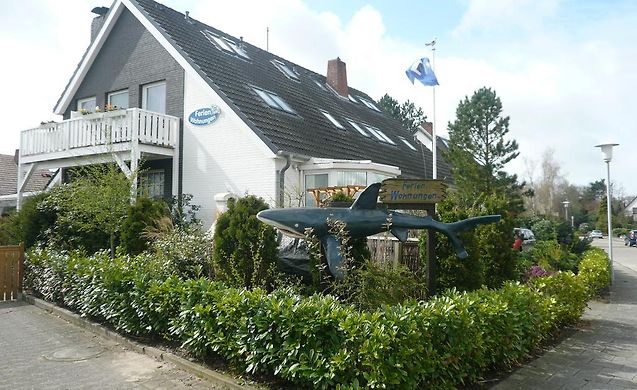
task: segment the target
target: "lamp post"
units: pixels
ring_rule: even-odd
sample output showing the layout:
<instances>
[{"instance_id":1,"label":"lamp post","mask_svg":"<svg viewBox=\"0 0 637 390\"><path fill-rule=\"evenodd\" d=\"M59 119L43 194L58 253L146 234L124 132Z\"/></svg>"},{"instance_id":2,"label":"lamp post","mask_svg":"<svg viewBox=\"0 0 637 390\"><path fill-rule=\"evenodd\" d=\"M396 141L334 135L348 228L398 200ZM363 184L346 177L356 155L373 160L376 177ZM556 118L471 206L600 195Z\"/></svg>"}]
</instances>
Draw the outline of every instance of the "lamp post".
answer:
<instances>
[{"instance_id":1,"label":"lamp post","mask_svg":"<svg viewBox=\"0 0 637 390\"><path fill-rule=\"evenodd\" d=\"M594 147L600 147L603 155L603 159L607 166L607 212L608 234L608 242L610 263L611 273L611 284L613 283L614 279L613 250L612 249L612 229L611 202L610 175L610 163L612 159L612 155L613 147L620 144L614 143L606 143L597 145Z\"/></svg>"},{"instance_id":2,"label":"lamp post","mask_svg":"<svg viewBox=\"0 0 637 390\"><path fill-rule=\"evenodd\" d=\"M566 200L561 203L564 205L565 213L565 219L568 224L569 219L568 212L568 208L570 204L571 203L567 200Z\"/></svg>"}]
</instances>

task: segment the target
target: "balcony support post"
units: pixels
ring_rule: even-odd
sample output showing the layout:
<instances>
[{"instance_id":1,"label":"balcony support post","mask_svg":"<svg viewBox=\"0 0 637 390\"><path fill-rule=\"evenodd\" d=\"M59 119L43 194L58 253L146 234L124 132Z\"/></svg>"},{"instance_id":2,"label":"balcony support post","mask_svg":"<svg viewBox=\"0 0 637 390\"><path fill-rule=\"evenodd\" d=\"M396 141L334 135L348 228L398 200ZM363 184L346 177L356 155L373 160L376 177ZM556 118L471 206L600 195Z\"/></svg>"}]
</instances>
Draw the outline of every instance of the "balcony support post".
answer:
<instances>
[{"instance_id":1,"label":"balcony support post","mask_svg":"<svg viewBox=\"0 0 637 390\"><path fill-rule=\"evenodd\" d=\"M131 142L131 158L130 169L131 191L131 204L134 204L136 202L138 186L139 158L140 159L139 141L139 137L134 132Z\"/></svg>"},{"instance_id":2,"label":"balcony support post","mask_svg":"<svg viewBox=\"0 0 637 390\"><path fill-rule=\"evenodd\" d=\"M29 180L33 173L37 164L36 163L32 163L26 167L26 172L23 172L25 167L18 162L18 169L17 186L16 203L16 207L18 211L21 209L22 203L22 195L26 186L26 184Z\"/></svg>"}]
</instances>

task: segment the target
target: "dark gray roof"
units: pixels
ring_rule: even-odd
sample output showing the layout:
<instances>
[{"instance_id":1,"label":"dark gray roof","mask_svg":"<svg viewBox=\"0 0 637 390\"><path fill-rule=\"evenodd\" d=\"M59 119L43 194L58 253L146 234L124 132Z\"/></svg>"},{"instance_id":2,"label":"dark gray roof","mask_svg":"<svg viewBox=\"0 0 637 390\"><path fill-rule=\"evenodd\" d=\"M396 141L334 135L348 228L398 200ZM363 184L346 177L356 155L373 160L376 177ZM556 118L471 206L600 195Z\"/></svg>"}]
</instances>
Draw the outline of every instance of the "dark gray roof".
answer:
<instances>
[{"instance_id":1,"label":"dark gray roof","mask_svg":"<svg viewBox=\"0 0 637 390\"><path fill-rule=\"evenodd\" d=\"M0 154L0 196L16 194L17 190L17 166L12 155L4 155ZM53 174L47 170L37 170L32 175L25 188L24 192L28 192L41 191L45 189L51 179Z\"/></svg>"},{"instance_id":2,"label":"dark gray roof","mask_svg":"<svg viewBox=\"0 0 637 390\"><path fill-rule=\"evenodd\" d=\"M383 113L371 109L360 103L354 103L318 86L315 81L324 84L326 77L247 43L241 43L250 59L246 60L217 49L201 32L207 30L238 43L240 40L151 0L135 0L139 8L207 81L252 128L274 152L283 151L315 157L359 160L368 159L378 163L398 166L405 177L423 177L423 156L430 168L432 156L430 151L419 148L414 151L397 138L402 137L413 143L412 135L403 128L400 122ZM289 114L270 107L257 96L250 86L255 86L275 93L285 100L298 115ZM377 127L395 142L396 146L376 141L373 137L367 138L357 132L346 119ZM295 81L287 77L270 62L276 59L284 62L298 74L300 81ZM336 129L321 113L320 108L332 114L347 129L343 130ZM439 157L438 170L440 178L449 178L449 165ZM365 93L350 87L350 94L375 101ZM431 177L431 169L427 170L427 177Z\"/></svg>"}]
</instances>

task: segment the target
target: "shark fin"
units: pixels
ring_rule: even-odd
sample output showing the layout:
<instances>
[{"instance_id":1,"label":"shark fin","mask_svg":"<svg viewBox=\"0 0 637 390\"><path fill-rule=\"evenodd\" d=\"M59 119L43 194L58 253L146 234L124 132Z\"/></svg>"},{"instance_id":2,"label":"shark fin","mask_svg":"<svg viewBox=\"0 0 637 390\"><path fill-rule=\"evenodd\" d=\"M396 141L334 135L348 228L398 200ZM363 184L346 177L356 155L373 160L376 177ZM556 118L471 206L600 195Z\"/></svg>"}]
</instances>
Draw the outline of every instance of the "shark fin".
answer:
<instances>
[{"instance_id":1,"label":"shark fin","mask_svg":"<svg viewBox=\"0 0 637 390\"><path fill-rule=\"evenodd\" d=\"M340 245L338 241L335 237L331 235L327 235L322 238L321 241L324 248L328 263L331 274L338 280L342 280L344 277L344 273L342 267L342 258L340 252Z\"/></svg>"},{"instance_id":2,"label":"shark fin","mask_svg":"<svg viewBox=\"0 0 637 390\"><path fill-rule=\"evenodd\" d=\"M393 235L402 242L406 242L408 237L408 229L406 228L393 228L390 230Z\"/></svg>"},{"instance_id":3,"label":"shark fin","mask_svg":"<svg viewBox=\"0 0 637 390\"><path fill-rule=\"evenodd\" d=\"M378 194L380 189L381 183L374 183L370 185L359 195L357 199L351 207L351 209L377 209Z\"/></svg>"}]
</instances>

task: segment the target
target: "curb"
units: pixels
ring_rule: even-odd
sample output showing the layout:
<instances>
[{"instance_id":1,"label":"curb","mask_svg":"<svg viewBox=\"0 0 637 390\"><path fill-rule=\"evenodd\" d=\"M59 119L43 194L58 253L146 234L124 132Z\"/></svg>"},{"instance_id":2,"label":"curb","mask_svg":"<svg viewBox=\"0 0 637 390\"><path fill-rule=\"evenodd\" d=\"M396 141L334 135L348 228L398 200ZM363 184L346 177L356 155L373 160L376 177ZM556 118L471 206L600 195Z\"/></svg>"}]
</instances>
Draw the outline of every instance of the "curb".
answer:
<instances>
[{"instance_id":1,"label":"curb","mask_svg":"<svg viewBox=\"0 0 637 390\"><path fill-rule=\"evenodd\" d=\"M196 376L210 381L226 389L233 390L257 390L258 388L243 384L233 377L206 368L201 365L154 347L144 345L129 339L116 332L109 329L101 325L90 321L73 312L27 294L23 294L21 299L39 308L47 311L71 323L87 330L97 335L117 343L135 352L149 356L159 361L168 362L183 370Z\"/></svg>"}]
</instances>

